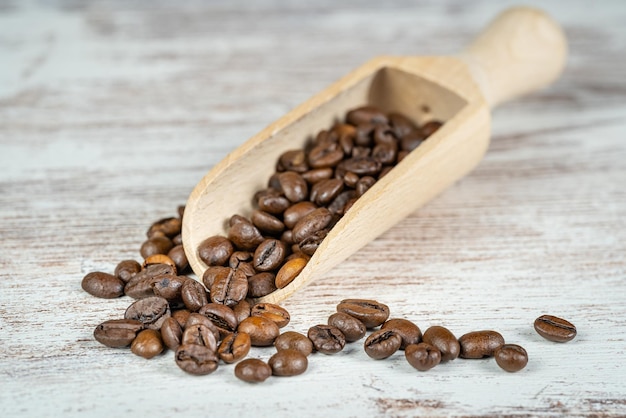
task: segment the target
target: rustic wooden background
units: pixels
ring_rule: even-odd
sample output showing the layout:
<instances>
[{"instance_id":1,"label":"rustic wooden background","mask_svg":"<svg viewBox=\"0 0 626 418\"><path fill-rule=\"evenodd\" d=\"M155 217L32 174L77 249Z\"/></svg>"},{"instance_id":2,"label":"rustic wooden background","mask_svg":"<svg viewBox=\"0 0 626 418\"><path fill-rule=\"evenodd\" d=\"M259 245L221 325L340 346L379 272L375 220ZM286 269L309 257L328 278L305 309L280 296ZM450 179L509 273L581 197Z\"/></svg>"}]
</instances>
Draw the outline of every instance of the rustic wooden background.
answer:
<instances>
[{"instance_id":1,"label":"rustic wooden background","mask_svg":"<svg viewBox=\"0 0 626 418\"><path fill-rule=\"evenodd\" d=\"M494 15L513 1L246 1L0 1L0 411L3 416L250 416L564 416L626 416L626 37L626 2L535 1L565 26L571 49L567 71L552 88L495 110L491 150L476 171L344 263L338 269L284 302L294 318L288 328L300 331L325 320L344 297L374 297L390 305L393 315L413 319L423 328L440 323L459 335L472 330L492 328L527 348L531 360L524 371L507 375L491 360L455 361L422 374L409 367L400 353L385 361L371 361L357 342L336 356L313 355L306 375L289 379L274 378L256 387L236 381L230 365L207 377L188 376L175 366L171 351L151 361L99 345L90 335L98 322L121 316L130 299L97 300L80 289L82 276L92 270L112 271L119 259L136 258L147 226L158 218L172 215L207 170L248 137L342 75L376 55L446 54L456 52ZM567 345L543 341L532 329L533 319L544 313L562 316L577 324L579 336ZM267 359L272 350L255 349L251 355Z\"/></svg>"}]
</instances>

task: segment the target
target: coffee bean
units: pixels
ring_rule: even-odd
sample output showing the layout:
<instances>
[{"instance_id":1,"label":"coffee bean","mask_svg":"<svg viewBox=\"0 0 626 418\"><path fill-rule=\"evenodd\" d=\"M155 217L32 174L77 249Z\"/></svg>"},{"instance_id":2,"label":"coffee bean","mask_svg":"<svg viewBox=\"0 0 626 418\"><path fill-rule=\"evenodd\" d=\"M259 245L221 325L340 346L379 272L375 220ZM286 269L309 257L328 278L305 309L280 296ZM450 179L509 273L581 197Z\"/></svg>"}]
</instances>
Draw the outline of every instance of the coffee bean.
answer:
<instances>
[{"instance_id":1,"label":"coffee bean","mask_svg":"<svg viewBox=\"0 0 626 418\"><path fill-rule=\"evenodd\" d=\"M246 382L253 383L259 383L264 381L272 375L272 370L269 365L261 360L254 358L246 359L238 363L235 367L234 373L237 378Z\"/></svg>"},{"instance_id":2,"label":"coffee bean","mask_svg":"<svg viewBox=\"0 0 626 418\"><path fill-rule=\"evenodd\" d=\"M182 235L183 234L178 234L172 238L172 243L176 246L181 245L183 244Z\"/></svg>"},{"instance_id":3,"label":"coffee bean","mask_svg":"<svg viewBox=\"0 0 626 418\"><path fill-rule=\"evenodd\" d=\"M337 311L348 314L360 320L368 328L374 328L384 323L388 318L390 314L388 306L373 300L361 299L347 299L340 302L337 306Z\"/></svg>"},{"instance_id":4,"label":"coffee bean","mask_svg":"<svg viewBox=\"0 0 626 418\"><path fill-rule=\"evenodd\" d=\"M215 326L219 331L219 333L222 338L230 333L234 332L237 328L238 325L236 316L233 310L229 307L225 305L216 303L208 303L201 308L198 313L208 318Z\"/></svg>"},{"instance_id":5,"label":"coffee bean","mask_svg":"<svg viewBox=\"0 0 626 418\"><path fill-rule=\"evenodd\" d=\"M389 123L393 131L394 135L398 138L402 138L409 134L418 130L417 126L413 123L410 119L403 115L398 113L392 113L388 115Z\"/></svg>"},{"instance_id":6,"label":"coffee bean","mask_svg":"<svg viewBox=\"0 0 626 418\"><path fill-rule=\"evenodd\" d=\"M183 246L179 244L173 247L167 254L169 258L173 261L178 272L184 272L189 267L189 263L184 250Z\"/></svg>"},{"instance_id":7,"label":"coffee bean","mask_svg":"<svg viewBox=\"0 0 626 418\"><path fill-rule=\"evenodd\" d=\"M125 319L131 319L139 321L148 329L157 330L160 328L165 319L171 316L169 304L166 299L156 296L146 298L137 300L126 309L124 316Z\"/></svg>"},{"instance_id":8,"label":"coffee bean","mask_svg":"<svg viewBox=\"0 0 626 418\"><path fill-rule=\"evenodd\" d=\"M375 107L371 106L363 106L352 110L347 113L346 118L347 122L353 125L358 125L366 123L384 124L388 124L388 119L386 115L379 109Z\"/></svg>"},{"instance_id":9,"label":"coffee bean","mask_svg":"<svg viewBox=\"0 0 626 418\"><path fill-rule=\"evenodd\" d=\"M322 229L310 235L301 241L298 245L301 252L307 255L312 256L316 252L318 248L326 237L329 232L329 229Z\"/></svg>"},{"instance_id":10,"label":"coffee bean","mask_svg":"<svg viewBox=\"0 0 626 418\"><path fill-rule=\"evenodd\" d=\"M249 302L245 299L243 299L234 306L233 305L232 309L235 314L238 323L242 322L242 321L250 316L251 312L251 306Z\"/></svg>"},{"instance_id":11,"label":"coffee bean","mask_svg":"<svg viewBox=\"0 0 626 418\"><path fill-rule=\"evenodd\" d=\"M185 306L188 310L192 312L196 312L203 306L208 303L208 297L207 292L205 288L201 283L197 281L192 279L187 279L183 284L181 288L181 298Z\"/></svg>"},{"instance_id":12,"label":"coffee bean","mask_svg":"<svg viewBox=\"0 0 626 418\"><path fill-rule=\"evenodd\" d=\"M193 344L182 344L177 348L175 355L176 364L185 372L196 375L206 375L215 371L218 366L218 358L216 353L209 348L201 345Z\"/></svg>"},{"instance_id":13,"label":"coffee bean","mask_svg":"<svg viewBox=\"0 0 626 418\"><path fill-rule=\"evenodd\" d=\"M497 363L503 370L510 372L516 372L523 369L528 364L528 354L524 348L515 344L504 344L495 351L494 356Z\"/></svg>"},{"instance_id":14,"label":"coffee bean","mask_svg":"<svg viewBox=\"0 0 626 418\"><path fill-rule=\"evenodd\" d=\"M156 236L145 241L142 245L140 249L140 253L144 259L152 255L159 254L166 254L172 249L174 245L170 239L165 236Z\"/></svg>"},{"instance_id":15,"label":"coffee bean","mask_svg":"<svg viewBox=\"0 0 626 418\"><path fill-rule=\"evenodd\" d=\"M304 173L309 169L304 151L300 150L290 150L283 153L279 158L278 165L282 169L279 171L293 171L299 173Z\"/></svg>"},{"instance_id":16,"label":"coffee bean","mask_svg":"<svg viewBox=\"0 0 626 418\"><path fill-rule=\"evenodd\" d=\"M293 349L299 351L307 357L313 350L313 344L310 339L306 336L297 332L293 331L288 331L281 334L274 340L274 345L278 351L283 350L289 349Z\"/></svg>"},{"instance_id":17,"label":"coffee bean","mask_svg":"<svg viewBox=\"0 0 626 418\"><path fill-rule=\"evenodd\" d=\"M125 286L124 282L115 276L104 272L92 272L85 275L81 283L81 286L83 290L95 297L111 299L119 297L123 295Z\"/></svg>"},{"instance_id":18,"label":"coffee bean","mask_svg":"<svg viewBox=\"0 0 626 418\"><path fill-rule=\"evenodd\" d=\"M182 328L176 319L172 317L165 320L161 326L160 330L162 339L164 343L168 348L172 350L176 350L181 343L183 331Z\"/></svg>"},{"instance_id":19,"label":"coffee bean","mask_svg":"<svg viewBox=\"0 0 626 418\"><path fill-rule=\"evenodd\" d=\"M251 316L240 323L236 331L246 333L250 336L252 345L260 347L267 346L271 346L280 333L279 328L275 322L263 317Z\"/></svg>"},{"instance_id":20,"label":"coffee bean","mask_svg":"<svg viewBox=\"0 0 626 418\"><path fill-rule=\"evenodd\" d=\"M191 344L204 346L214 352L217 350L217 341L211 328L201 324L195 325L187 325L182 335L181 345L187 345Z\"/></svg>"},{"instance_id":21,"label":"coffee bean","mask_svg":"<svg viewBox=\"0 0 626 418\"><path fill-rule=\"evenodd\" d=\"M422 335L421 331L417 325L407 319L396 318L385 321L381 328L383 330L391 330L397 333L401 337L402 341L400 348L402 350L411 344L417 344L421 341Z\"/></svg>"},{"instance_id":22,"label":"coffee bean","mask_svg":"<svg viewBox=\"0 0 626 418\"><path fill-rule=\"evenodd\" d=\"M437 348L441 353L441 362L444 362L456 359L459 355L460 351L460 344L454 335L448 329L441 326L432 326L425 331L422 337L423 342L427 343Z\"/></svg>"},{"instance_id":23,"label":"coffee bean","mask_svg":"<svg viewBox=\"0 0 626 418\"><path fill-rule=\"evenodd\" d=\"M180 234L181 230L182 223L180 218L168 217L159 220L152 224L146 233L147 238L152 238L156 236L164 236L170 238L172 238L177 235Z\"/></svg>"},{"instance_id":24,"label":"coffee bean","mask_svg":"<svg viewBox=\"0 0 626 418\"><path fill-rule=\"evenodd\" d=\"M343 333L347 342L354 342L364 337L366 333L366 326L358 319L352 316L342 312L337 312L329 317L328 324L337 328Z\"/></svg>"},{"instance_id":25,"label":"coffee bean","mask_svg":"<svg viewBox=\"0 0 626 418\"><path fill-rule=\"evenodd\" d=\"M188 309L179 309L177 310L172 311L171 316L172 317L176 320L181 327L183 329L191 313Z\"/></svg>"},{"instance_id":26,"label":"coffee bean","mask_svg":"<svg viewBox=\"0 0 626 418\"><path fill-rule=\"evenodd\" d=\"M425 137L428 137L436 132L442 125L442 123L438 121L430 121L422 126L421 129L422 132Z\"/></svg>"},{"instance_id":27,"label":"coffee bean","mask_svg":"<svg viewBox=\"0 0 626 418\"><path fill-rule=\"evenodd\" d=\"M504 339L501 334L495 331L486 330L484 331L476 331L465 334L458 339L460 346L460 357L468 359L477 359L481 358L492 357L495 351L505 343Z\"/></svg>"},{"instance_id":28,"label":"coffee bean","mask_svg":"<svg viewBox=\"0 0 626 418\"><path fill-rule=\"evenodd\" d=\"M254 270L261 272L265 272L273 270L277 268L281 265L285 258L287 249L282 241L274 239L267 239L260 244L254 252L253 261Z\"/></svg>"},{"instance_id":29,"label":"coffee bean","mask_svg":"<svg viewBox=\"0 0 626 418\"><path fill-rule=\"evenodd\" d=\"M300 174L292 171L286 171L278 175L278 180L282 191L287 199L294 203L305 200L308 196L308 187L307 183Z\"/></svg>"},{"instance_id":30,"label":"coffee bean","mask_svg":"<svg viewBox=\"0 0 626 418\"><path fill-rule=\"evenodd\" d=\"M346 172L352 172L360 176L373 176L379 173L382 168L381 162L370 156L357 156L343 161L337 166L336 175L344 176Z\"/></svg>"},{"instance_id":31,"label":"coffee bean","mask_svg":"<svg viewBox=\"0 0 626 418\"><path fill-rule=\"evenodd\" d=\"M165 264L169 265L176 270L176 266L173 260L168 256L164 254L155 254L145 258L145 259L142 265L143 268L146 268L148 266L158 264Z\"/></svg>"},{"instance_id":32,"label":"coffee bean","mask_svg":"<svg viewBox=\"0 0 626 418\"><path fill-rule=\"evenodd\" d=\"M271 357L268 363L271 368L273 376L294 376L299 375L305 372L308 366L308 362L307 357L299 351L290 349L288 349L279 351Z\"/></svg>"},{"instance_id":33,"label":"coffee bean","mask_svg":"<svg viewBox=\"0 0 626 418\"><path fill-rule=\"evenodd\" d=\"M282 328L287 325L290 321L290 315L287 310L283 308L278 305L270 303L256 303L251 309L251 316L256 316L263 317L272 321L276 323L279 328Z\"/></svg>"},{"instance_id":34,"label":"coffee bean","mask_svg":"<svg viewBox=\"0 0 626 418\"><path fill-rule=\"evenodd\" d=\"M333 326L320 324L322 325L317 325L310 328L307 335L312 342L316 350L324 354L334 354L340 352L344 347L346 343L345 337L339 329Z\"/></svg>"},{"instance_id":35,"label":"coffee bean","mask_svg":"<svg viewBox=\"0 0 626 418\"><path fill-rule=\"evenodd\" d=\"M353 190L347 190L338 195L328 207L329 212L333 215L337 216L341 216L345 213L346 207L349 201L357 196L356 192Z\"/></svg>"},{"instance_id":36,"label":"coffee bean","mask_svg":"<svg viewBox=\"0 0 626 418\"><path fill-rule=\"evenodd\" d=\"M154 296L152 284L154 278L161 275L176 275L176 270L171 265L163 264L154 264L147 267L136 274L126 283L124 290L125 294L133 298L138 299Z\"/></svg>"},{"instance_id":37,"label":"coffee bean","mask_svg":"<svg viewBox=\"0 0 626 418\"><path fill-rule=\"evenodd\" d=\"M311 190L310 200L320 206L329 204L333 200L343 191L344 183L343 179L327 179L319 182L314 185Z\"/></svg>"},{"instance_id":38,"label":"coffee bean","mask_svg":"<svg viewBox=\"0 0 626 418\"><path fill-rule=\"evenodd\" d=\"M577 333L576 328L573 324L566 320L552 315L542 315L535 320L534 327L537 333L547 340L557 342L568 342L575 338Z\"/></svg>"},{"instance_id":39,"label":"coffee bean","mask_svg":"<svg viewBox=\"0 0 626 418\"><path fill-rule=\"evenodd\" d=\"M282 214L286 209L290 207L291 202L279 192L273 189L268 189L274 191L274 193L261 196L257 199L257 204L260 210L264 211L271 214L278 215Z\"/></svg>"},{"instance_id":40,"label":"coffee bean","mask_svg":"<svg viewBox=\"0 0 626 418\"><path fill-rule=\"evenodd\" d=\"M119 319L105 321L98 325L94 331L94 338L103 345L114 348L126 347L130 345L137 335L143 328L143 324L137 320Z\"/></svg>"},{"instance_id":41,"label":"coffee bean","mask_svg":"<svg viewBox=\"0 0 626 418\"><path fill-rule=\"evenodd\" d=\"M325 168L319 168L310 170L302 174L302 176L308 184L313 185L318 183L324 180L330 179L334 172L332 168L329 167Z\"/></svg>"},{"instance_id":42,"label":"coffee bean","mask_svg":"<svg viewBox=\"0 0 626 418\"><path fill-rule=\"evenodd\" d=\"M228 266L233 269L236 269L245 264L253 261L253 254L248 251L235 251L229 259Z\"/></svg>"},{"instance_id":43,"label":"coffee bean","mask_svg":"<svg viewBox=\"0 0 626 418\"><path fill-rule=\"evenodd\" d=\"M426 371L438 365L441 361L441 352L435 347L427 343L422 342L418 344L410 344L405 349L405 356L409 364L416 369L420 371Z\"/></svg>"},{"instance_id":44,"label":"coffee bean","mask_svg":"<svg viewBox=\"0 0 626 418\"><path fill-rule=\"evenodd\" d=\"M144 329L136 336L131 345L131 350L133 353L146 359L150 359L158 355L163 351L164 347L159 331L152 329Z\"/></svg>"},{"instance_id":45,"label":"coffee bean","mask_svg":"<svg viewBox=\"0 0 626 418\"><path fill-rule=\"evenodd\" d=\"M248 334L241 332L236 332L226 336L222 341L218 348L217 353L221 360L227 363L234 363L244 358L250 350L251 346L251 339Z\"/></svg>"},{"instance_id":46,"label":"coffee bean","mask_svg":"<svg viewBox=\"0 0 626 418\"><path fill-rule=\"evenodd\" d=\"M115 267L114 275L119 279L126 283L135 275L141 271L142 267L137 261L133 260L123 260Z\"/></svg>"},{"instance_id":47,"label":"coffee bean","mask_svg":"<svg viewBox=\"0 0 626 418\"><path fill-rule=\"evenodd\" d=\"M202 325L210 330L213 334L216 341L220 341L223 335L228 335L229 333L222 329L222 330L219 329L214 321L215 317L211 319L205 315L198 313L190 313L187 320L181 328L184 330L185 329L197 326Z\"/></svg>"},{"instance_id":48,"label":"coffee bean","mask_svg":"<svg viewBox=\"0 0 626 418\"><path fill-rule=\"evenodd\" d=\"M218 277L222 280L233 272L234 269L229 267L217 266L212 266L207 268L203 274L202 281L206 288L210 290L213 285Z\"/></svg>"},{"instance_id":49,"label":"coffee bean","mask_svg":"<svg viewBox=\"0 0 626 418\"><path fill-rule=\"evenodd\" d=\"M308 160L310 167L315 168L324 168L335 167L344 158L344 154L343 150L339 144L334 142L324 142L315 146L309 151Z\"/></svg>"},{"instance_id":50,"label":"coffee bean","mask_svg":"<svg viewBox=\"0 0 626 418\"><path fill-rule=\"evenodd\" d=\"M222 266L226 263L234 251L232 242L228 239L221 236L213 236L204 240L198 247L198 257L208 266Z\"/></svg>"},{"instance_id":51,"label":"coffee bean","mask_svg":"<svg viewBox=\"0 0 626 418\"><path fill-rule=\"evenodd\" d=\"M263 236L256 226L246 219L235 214L230 220L230 228L228 232L228 237L235 245L239 250L252 251L264 240Z\"/></svg>"},{"instance_id":52,"label":"coffee bean","mask_svg":"<svg viewBox=\"0 0 626 418\"><path fill-rule=\"evenodd\" d=\"M275 274L266 272L264 273L259 273L253 276L248 279L248 297L257 298L265 296L273 292L277 289L275 283Z\"/></svg>"},{"instance_id":53,"label":"coffee bean","mask_svg":"<svg viewBox=\"0 0 626 418\"><path fill-rule=\"evenodd\" d=\"M255 210L252 214L251 220L254 225L262 232L266 234L273 235L279 235L284 231L285 227L284 223L274 216L266 212L259 210Z\"/></svg>"},{"instance_id":54,"label":"coffee bean","mask_svg":"<svg viewBox=\"0 0 626 418\"><path fill-rule=\"evenodd\" d=\"M181 290L184 283L190 279L186 276L179 276L167 274L155 276L151 282L151 286L153 290L154 295L162 297L172 304L173 302L182 301L181 294Z\"/></svg>"},{"instance_id":55,"label":"coffee bean","mask_svg":"<svg viewBox=\"0 0 626 418\"><path fill-rule=\"evenodd\" d=\"M295 204L290 207L285 211L283 216L283 220L287 228L291 229L295 226L298 221L308 214L318 208L314 203L308 201L304 201Z\"/></svg>"},{"instance_id":56,"label":"coffee bean","mask_svg":"<svg viewBox=\"0 0 626 418\"><path fill-rule=\"evenodd\" d=\"M218 275L213 282L209 291L211 302L222 304L229 306L233 306L246 297L248 290L248 280L244 272L239 269L229 269L229 273L225 275Z\"/></svg>"},{"instance_id":57,"label":"coffee bean","mask_svg":"<svg viewBox=\"0 0 626 418\"><path fill-rule=\"evenodd\" d=\"M278 288L284 288L296 278L304 268L307 264L307 260L301 257L297 257L285 262L278 272L275 279L275 286Z\"/></svg>"},{"instance_id":58,"label":"coffee bean","mask_svg":"<svg viewBox=\"0 0 626 418\"><path fill-rule=\"evenodd\" d=\"M309 213L300 219L293 228L293 238L296 243L299 243L309 236L329 226L332 220L332 215L327 208L321 207Z\"/></svg>"},{"instance_id":59,"label":"coffee bean","mask_svg":"<svg viewBox=\"0 0 626 418\"><path fill-rule=\"evenodd\" d=\"M388 357L398 351L402 343L402 338L395 331L387 329L381 329L374 332L365 340L364 349L368 356L374 359L383 359Z\"/></svg>"}]
</instances>

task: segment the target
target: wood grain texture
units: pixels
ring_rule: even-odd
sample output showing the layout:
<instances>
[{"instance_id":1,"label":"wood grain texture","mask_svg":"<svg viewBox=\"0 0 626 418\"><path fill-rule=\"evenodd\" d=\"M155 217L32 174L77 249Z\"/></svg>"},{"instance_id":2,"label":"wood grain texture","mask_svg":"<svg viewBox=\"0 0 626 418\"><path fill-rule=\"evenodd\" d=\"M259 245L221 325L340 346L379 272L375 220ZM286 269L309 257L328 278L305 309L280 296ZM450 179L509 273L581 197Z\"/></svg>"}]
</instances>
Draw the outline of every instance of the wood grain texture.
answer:
<instances>
[{"instance_id":1,"label":"wood grain texture","mask_svg":"<svg viewBox=\"0 0 626 418\"><path fill-rule=\"evenodd\" d=\"M472 35L511 1L379 2L345 2L197 1L184 2L36 2L0 1L0 388L0 411L6 416L114 416L118 415L271 416L622 416L626 415L626 302L626 159L625 6L618 0L599 3L550 1L536 2L564 26L571 52L564 76L550 89L498 108L493 116L493 137L485 159L472 174L357 253L324 278L297 292L283 304L293 316L288 329L302 331L325 320L344 297L374 297L390 305L392 315L414 319L422 328L441 323L457 334L490 327L529 350L529 366L515 375L502 372L492 360L455 361L422 374L411 369L399 353L386 361L371 361L357 342L336 356L312 355L308 372L294 379L273 379L254 387L237 381L229 365L206 377L187 376L174 365L171 351L151 361L97 344L90 334L99 322L122 315L129 299L98 300L80 290L82 275L94 270L111 271L121 258L139 258L138 249L150 222L173 214L205 172L250 136L350 70L377 55L441 55L459 50ZM555 344L541 339L532 328L533 320L544 312L565 317L576 325L580 335L568 344ZM268 359L272 350L254 349L251 355Z\"/></svg>"}]
</instances>

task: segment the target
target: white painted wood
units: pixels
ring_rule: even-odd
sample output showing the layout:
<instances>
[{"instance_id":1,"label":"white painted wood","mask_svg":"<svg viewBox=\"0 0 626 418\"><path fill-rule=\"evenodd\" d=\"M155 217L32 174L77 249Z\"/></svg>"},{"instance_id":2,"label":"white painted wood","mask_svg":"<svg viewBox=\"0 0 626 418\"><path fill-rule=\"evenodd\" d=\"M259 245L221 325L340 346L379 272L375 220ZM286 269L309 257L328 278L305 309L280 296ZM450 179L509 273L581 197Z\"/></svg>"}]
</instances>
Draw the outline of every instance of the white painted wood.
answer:
<instances>
[{"instance_id":1,"label":"white painted wood","mask_svg":"<svg viewBox=\"0 0 626 418\"><path fill-rule=\"evenodd\" d=\"M172 215L204 173L250 136L344 74L377 55L437 55L453 53L510 2L330 2L228 2L70 3L0 2L0 286L0 411L6 416L110 416L138 414L205 416L503 416L625 416L626 286L626 170L624 60L626 10L620 1L607 1L590 8L588 2L532 1L563 25L571 47L564 76L549 89L498 108L493 115L493 136L487 155L475 171L311 285L298 291L284 303L294 319L287 329L302 331L324 320L344 297L374 297L390 305L393 315L411 318L423 328L442 323L458 334L491 327L528 350L531 362L518 374L502 373L492 361L455 361L423 374L412 370L399 354L386 361L369 360L357 342L337 356L312 355L307 373L292 379L272 379L256 387L237 382L229 365L206 377L187 376L174 365L171 351L151 361L98 345L90 334L97 323L123 314L129 299L97 300L80 290L81 276L95 269L111 271L120 259L136 257L146 228L155 219ZM577 324L579 335L573 342L561 345L542 340L532 329L532 321L543 312L562 316ZM252 354L267 359L272 350L256 348Z\"/></svg>"}]
</instances>

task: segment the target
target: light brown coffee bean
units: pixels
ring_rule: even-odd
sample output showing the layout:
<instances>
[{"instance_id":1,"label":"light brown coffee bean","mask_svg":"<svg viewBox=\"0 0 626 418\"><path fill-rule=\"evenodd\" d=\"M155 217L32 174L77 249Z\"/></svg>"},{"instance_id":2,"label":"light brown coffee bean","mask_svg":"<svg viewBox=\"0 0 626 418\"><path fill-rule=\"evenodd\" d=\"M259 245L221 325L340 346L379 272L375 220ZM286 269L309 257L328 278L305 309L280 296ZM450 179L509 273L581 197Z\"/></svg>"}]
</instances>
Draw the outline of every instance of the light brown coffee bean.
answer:
<instances>
[{"instance_id":1,"label":"light brown coffee bean","mask_svg":"<svg viewBox=\"0 0 626 418\"><path fill-rule=\"evenodd\" d=\"M280 333L279 328L276 323L266 318L255 316L256 317L251 316L239 324L236 331L245 333L250 336L252 345L260 347L267 346L271 346Z\"/></svg>"},{"instance_id":2,"label":"light brown coffee bean","mask_svg":"<svg viewBox=\"0 0 626 418\"><path fill-rule=\"evenodd\" d=\"M307 264L307 260L303 258L299 257L298 258L294 258L288 261L281 267L276 276L275 281L275 286L278 288L284 288L296 278L304 268Z\"/></svg>"},{"instance_id":3,"label":"light brown coffee bean","mask_svg":"<svg viewBox=\"0 0 626 418\"><path fill-rule=\"evenodd\" d=\"M241 332L236 332L226 336L222 341L218 348L217 353L221 360L227 363L234 363L244 358L249 353L251 346L251 339L248 334Z\"/></svg>"},{"instance_id":4,"label":"light brown coffee bean","mask_svg":"<svg viewBox=\"0 0 626 418\"><path fill-rule=\"evenodd\" d=\"M388 306L374 300L362 299L346 299L337 304L337 311L348 314L360 320L368 328L374 328L381 325L388 319L390 311Z\"/></svg>"},{"instance_id":5,"label":"light brown coffee bean","mask_svg":"<svg viewBox=\"0 0 626 418\"><path fill-rule=\"evenodd\" d=\"M114 275L119 279L126 283L135 275L141 271L142 267L137 261L133 260L123 260L115 267Z\"/></svg>"},{"instance_id":6,"label":"light brown coffee bean","mask_svg":"<svg viewBox=\"0 0 626 418\"><path fill-rule=\"evenodd\" d=\"M429 370L437 365L441 362L441 352L435 347L427 343L422 342L418 344L411 344L405 347L405 356L409 364L416 369L420 371L425 371Z\"/></svg>"},{"instance_id":7,"label":"light brown coffee bean","mask_svg":"<svg viewBox=\"0 0 626 418\"><path fill-rule=\"evenodd\" d=\"M251 316L258 316L263 317L272 321L276 323L279 328L282 328L287 325L290 321L290 315L288 311L278 305L270 303L256 303L251 309Z\"/></svg>"},{"instance_id":8,"label":"light brown coffee bean","mask_svg":"<svg viewBox=\"0 0 626 418\"><path fill-rule=\"evenodd\" d=\"M460 345L456 337L452 333L451 331L444 327L440 326L432 326L424 332L422 338L423 342L427 343L437 348L441 354L441 362L444 362L456 359L460 353Z\"/></svg>"},{"instance_id":9,"label":"light brown coffee bean","mask_svg":"<svg viewBox=\"0 0 626 418\"><path fill-rule=\"evenodd\" d=\"M176 350L181 343L183 331L180 325L176 319L172 317L165 319L162 325L160 330L162 339L164 343L168 348L172 350Z\"/></svg>"},{"instance_id":10,"label":"light brown coffee bean","mask_svg":"<svg viewBox=\"0 0 626 418\"><path fill-rule=\"evenodd\" d=\"M221 266L225 265L234 251L233 243L225 237L216 235L205 239L198 247L198 257L208 266Z\"/></svg>"},{"instance_id":11,"label":"light brown coffee bean","mask_svg":"<svg viewBox=\"0 0 626 418\"><path fill-rule=\"evenodd\" d=\"M163 351L164 347L159 331L152 329L143 329L133 341L131 345L131 350L133 353L146 359L150 359L158 355Z\"/></svg>"},{"instance_id":12,"label":"light brown coffee bean","mask_svg":"<svg viewBox=\"0 0 626 418\"><path fill-rule=\"evenodd\" d=\"M543 315L535 320L534 327L538 334L548 340L556 342L568 342L575 338L577 331L575 326L567 320L551 315Z\"/></svg>"}]
</instances>

